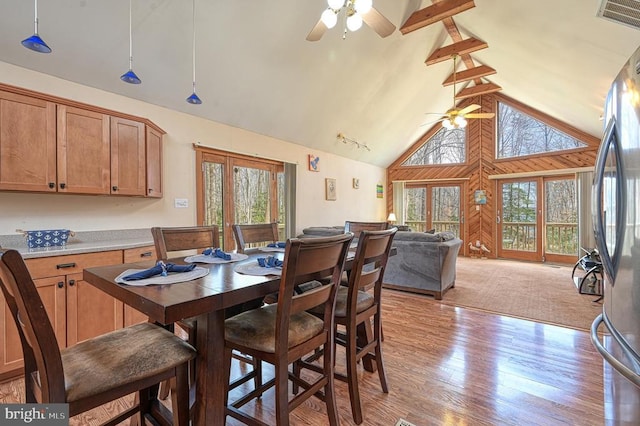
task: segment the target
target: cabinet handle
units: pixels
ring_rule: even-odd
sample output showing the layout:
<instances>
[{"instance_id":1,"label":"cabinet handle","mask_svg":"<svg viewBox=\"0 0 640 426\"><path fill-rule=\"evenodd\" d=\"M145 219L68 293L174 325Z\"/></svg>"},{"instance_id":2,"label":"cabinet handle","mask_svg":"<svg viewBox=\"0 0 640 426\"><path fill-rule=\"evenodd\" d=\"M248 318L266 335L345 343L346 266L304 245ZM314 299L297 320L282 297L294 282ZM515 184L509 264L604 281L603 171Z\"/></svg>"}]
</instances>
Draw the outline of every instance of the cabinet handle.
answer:
<instances>
[{"instance_id":1,"label":"cabinet handle","mask_svg":"<svg viewBox=\"0 0 640 426\"><path fill-rule=\"evenodd\" d=\"M60 183L60 187L61 189L65 189L66 185L66 183Z\"/></svg>"},{"instance_id":2,"label":"cabinet handle","mask_svg":"<svg viewBox=\"0 0 640 426\"><path fill-rule=\"evenodd\" d=\"M150 257L152 256L152 252L150 251L146 251L148 252L141 253L140 256L141 257Z\"/></svg>"},{"instance_id":3,"label":"cabinet handle","mask_svg":"<svg viewBox=\"0 0 640 426\"><path fill-rule=\"evenodd\" d=\"M116 186L112 186L112 190L114 191L118 191L118 187Z\"/></svg>"},{"instance_id":4,"label":"cabinet handle","mask_svg":"<svg viewBox=\"0 0 640 426\"><path fill-rule=\"evenodd\" d=\"M71 279L73 280L69 280L69 286L74 286L75 284L75 280Z\"/></svg>"},{"instance_id":5,"label":"cabinet handle","mask_svg":"<svg viewBox=\"0 0 640 426\"><path fill-rule=\"evenodd\" d=\"M49 182L48 186L52 189L55 188L55 183L53 182Z\"/></svg>"},{"instance_id":6,"label":"cabinet handle","mask_svg":"<svg viewBox=\"0 0 640 426\"><path fill-rule=\"evenodd\" d=\"M76 263L74 262L71 263L61 264L56 265L57 270L58 269L71 268L76 267Z\"/></svg>"},{"instance_id":7,"label":"cabinet handle","mask_svg":"<svg viewBox=\"0 0 640 426\"><path fill-rule=\"evenodd\" d=\"M65 282L61 281L57 283L57 287L59 288L63 288L64 287L64 283Z\"/></svg>"}]
</instances>

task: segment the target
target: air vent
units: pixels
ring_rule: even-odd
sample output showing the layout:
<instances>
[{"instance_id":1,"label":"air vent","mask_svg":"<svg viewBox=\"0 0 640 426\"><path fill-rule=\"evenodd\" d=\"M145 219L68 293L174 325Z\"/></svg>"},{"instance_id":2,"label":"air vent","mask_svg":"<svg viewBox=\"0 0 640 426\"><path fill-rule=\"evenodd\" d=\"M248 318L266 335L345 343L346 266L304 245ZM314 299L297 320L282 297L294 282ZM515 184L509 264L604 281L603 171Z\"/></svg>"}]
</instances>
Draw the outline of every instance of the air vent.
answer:
<instances>
[{"instance_id":1,"label":"air vent","mask_svg":"<svg viewBox=\"0 0 640 426\"><path fill-rule=\"evenodd\" d=\"M597 16L637 29L640 29L640 0L603 0L598 11Z\"/></svg>"}]
</instances>

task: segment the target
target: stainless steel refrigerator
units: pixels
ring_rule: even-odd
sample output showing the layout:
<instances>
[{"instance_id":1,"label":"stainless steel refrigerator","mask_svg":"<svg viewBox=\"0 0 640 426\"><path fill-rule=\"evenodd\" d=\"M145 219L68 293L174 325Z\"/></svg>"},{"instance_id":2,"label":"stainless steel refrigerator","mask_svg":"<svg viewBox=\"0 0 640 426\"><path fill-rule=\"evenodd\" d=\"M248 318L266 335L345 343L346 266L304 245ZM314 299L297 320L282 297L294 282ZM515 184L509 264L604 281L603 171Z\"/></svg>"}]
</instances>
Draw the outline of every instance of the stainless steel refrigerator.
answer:
<instances>
[{"instance_id":1,"label":"stainless steel refrigerator","mask_svg":"<svg viewBox=\"0 0 640 426\"><path fill-rule=\"evenodd\" d=\"M640 424L640 49L638 49L626 63L612 84L606 100L604 118L604 132L597 158L594 177L592 208L596 241L604 271L604 294L603 311L592 324L591 339L604 359L605 405L605 417L608 424ZM599 336L597 330L604 332Z\"/></svg>"}]
</instances>

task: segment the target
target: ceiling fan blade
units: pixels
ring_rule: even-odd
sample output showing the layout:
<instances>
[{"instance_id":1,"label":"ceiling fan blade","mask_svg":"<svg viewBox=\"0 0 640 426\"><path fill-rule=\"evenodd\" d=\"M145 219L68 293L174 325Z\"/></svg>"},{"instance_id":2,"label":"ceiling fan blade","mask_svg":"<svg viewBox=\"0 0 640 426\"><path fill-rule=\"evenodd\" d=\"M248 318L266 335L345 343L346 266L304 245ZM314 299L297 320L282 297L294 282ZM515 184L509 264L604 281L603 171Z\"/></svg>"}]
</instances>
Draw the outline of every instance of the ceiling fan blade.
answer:
<instances>
[{"instance_id":1,"label":"ceiling fan blade","mask_svg":"<svg viewBox=\"0 0 640 426\"><path fill-rule=\"evenodd\" d=\"M362 15L363 21L377 33L381 37L386 37L390 35L394 32L396 28L390 21L374 8L372 7L368 12Z\"/></svg>"},{"instance_id":2,"label":"ceiling fan blade","mask_svg":"<svg viewBox=\"0 0 640 426\"><path fill-rule=\"evenodd\" d=\"M459 110L458 115L466 115L466 114L481 108L481 106L476 104L471 104Z\"/></svg>"},{"instance_id":3,"label":"ceiling fan blade","mask_svg":"<svg viewBox=\"0 0 640 426\"><path fill-rule=\"evenodd\" d=\"M328 29L324 23L323 24L322 20L318 20L317 24L316 24L307 36L306 39L308 41L316 41L320 40L323 35L327 30Z\"/></svg>"},{"instance_id":4,"label":"ceiling fan blade","mask_svg":"<svg viewBox=\"0 0 640 426\"><path fill-rule=\"evenodd\" d=\"M470 119L477 118L493 118L495 115L495 113L472 113L468 114L465 114L465 119L467 119L472 118Z\"/></svg>"},{"instance_id":5,"label":"ceiling fan blade","mask_svg":"<svg viewBox=\"0 0 640 426\"><path fill-rule=\"evenodd\" d=\"M434 124L442 121L448 117L444 116L439 119L431 121L429 121L420 125L420 127L421 127Z\"/></svg>"}]
</instances>

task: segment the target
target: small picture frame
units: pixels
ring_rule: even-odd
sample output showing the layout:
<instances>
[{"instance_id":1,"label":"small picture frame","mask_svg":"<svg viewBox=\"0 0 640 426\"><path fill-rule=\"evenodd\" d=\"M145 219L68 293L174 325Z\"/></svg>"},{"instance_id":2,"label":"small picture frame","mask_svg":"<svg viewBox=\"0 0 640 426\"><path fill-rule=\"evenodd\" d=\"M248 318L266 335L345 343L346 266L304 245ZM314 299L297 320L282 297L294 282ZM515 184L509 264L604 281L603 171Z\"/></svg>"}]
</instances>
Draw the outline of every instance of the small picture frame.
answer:
<instances>
[{"instance_id":1,"label":"small picture frame","mask_svg":"<svg viewBox=\"0 0 640 426\"><path fill-rule=\"evenodd\" d=\"M317 156L309 153L308 158L308 169L309 171L318 172L320 171L319 164L320 158Z\"/></svg>"},{"instance_id":2,"label":"small picture frame","mask_svg":"<svg viewBox=\"0 0 640 426\"><path fill-rule=\"evenodd\" d=\"M334 201L337 200L336 181L336 179L332 178L326 178L325 181L326 200L330 201Z\"/></svg>"},{"instance_id":3,"label":"small picture frame","mask_svg":"<svg viewBox=\"0 0 640 426\"><path fill-rule=\"evenodd\" d=\"M357 178L353 178L353 180L352 184L354 189L359 189L360 185L359 179Z\"/></svg>"},{"instance_id":4,"label":"small picture frame","mask_svg":"<svg viewBox=\"0 0 640 426\"><path fill-rule=\"evenodd\" d=\"M483 205L487 203L486 191L484 190L475 190L474 195L474 201L476 205Z\"/></svg>"}]
</instances>

